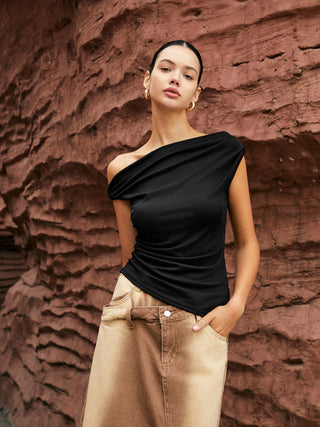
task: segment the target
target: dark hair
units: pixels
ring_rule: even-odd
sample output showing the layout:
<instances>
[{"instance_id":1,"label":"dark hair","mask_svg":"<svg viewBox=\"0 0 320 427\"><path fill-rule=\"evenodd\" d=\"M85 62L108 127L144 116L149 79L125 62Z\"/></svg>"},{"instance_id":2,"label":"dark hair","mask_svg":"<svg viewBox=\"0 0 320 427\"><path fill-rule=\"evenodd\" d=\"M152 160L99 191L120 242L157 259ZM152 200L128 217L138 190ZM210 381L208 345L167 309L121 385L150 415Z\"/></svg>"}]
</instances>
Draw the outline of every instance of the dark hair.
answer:
<instances>
[{"instance_id":1,"label":"dark hair","mask_svg":"<svg viewBox=\"0 0 320 427\"><path fill-rule=\"evenodd\" d=\"M178 45L187 47L194 52L198 59L200 64L200 72L198 78L198 84L199 84L202 74L203 70L203 66L201 56L198 50L191 44L183 40L174 40L176 41L171 41L164 44L156 51L153 58L149 69L149 73L151 74L155 64L155 62L160 52L166 48L173 45Z\"/></svg>"}]
</instances>

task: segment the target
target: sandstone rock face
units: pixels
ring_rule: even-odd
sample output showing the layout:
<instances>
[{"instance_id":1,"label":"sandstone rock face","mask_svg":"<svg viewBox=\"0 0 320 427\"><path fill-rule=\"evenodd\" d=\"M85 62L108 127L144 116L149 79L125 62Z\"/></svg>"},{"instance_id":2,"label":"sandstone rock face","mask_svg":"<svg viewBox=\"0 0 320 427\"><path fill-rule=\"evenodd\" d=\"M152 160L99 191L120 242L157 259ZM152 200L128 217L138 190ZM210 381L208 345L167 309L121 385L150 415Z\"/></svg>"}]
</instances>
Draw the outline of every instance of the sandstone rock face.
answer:
<instances>
[{"instance_id":1,"label":"sandstone rock face","mask_svg":"<svg viewBox=\"0 0 320 427\"><path fill-rule=\"evenodd\" d=\"M202 133L226 130L240 139L247 149L246 158L254 219L261 250L260 268L244 314L230 335L229 364L220 426L291 426L302 427L317 426L320 418L319 360L320 356L319 242L320 86L320 38L319 23L320 5L318 0L248 1L232 0L192 2L139 0L119 1L51 0L45 1L3 0L0 5L1 19L0 142L0 261L0 284L10 270L14 274L1 309L0 404L6 407L14 426L74 426L80 418L102 306L109 301L121 266L121 252L113 206L107 195L106 166L118 153L136 149L147 139L151 128L150 104L144 99L143 76L156 49L165 41L182 38L194 43L203 55L204 67L201 96L196 108L190 115L190 123ZM232 231L228 221L226 258L231 290L234 274ZM8 254L8 245L25 256L15 264L1 254Z\"/></svg>"},{"instance_id":2,"label":"sandstone rock face","mask_svg":"<svg viewBox=\"0 0 320 427\"><path fill-rule=\"evenodd\" d=\"M15 228L8 212L2 212L2 216L0 215L0 307L1 307L8 289L15 283L26 269L25 261L23 256L19 250L15 245L13 236L9 229L9 224ZM0 209L6 207L0 195Z\"/></svg>"}]
</instances>

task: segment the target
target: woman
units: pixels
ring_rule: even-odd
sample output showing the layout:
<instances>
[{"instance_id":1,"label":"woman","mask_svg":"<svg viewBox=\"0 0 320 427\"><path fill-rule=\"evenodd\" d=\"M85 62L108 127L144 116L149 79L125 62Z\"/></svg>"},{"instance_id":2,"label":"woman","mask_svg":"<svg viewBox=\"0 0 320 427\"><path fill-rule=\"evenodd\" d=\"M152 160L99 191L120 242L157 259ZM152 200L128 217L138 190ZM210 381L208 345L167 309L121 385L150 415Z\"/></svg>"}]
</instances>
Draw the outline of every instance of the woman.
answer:
<instances>
[{"instance_id":1,"label":"woman","mask_svg":"<svg viewBox=\"0 0 320 427\"><path fill-rule=\"evenodd\" d=\"M224 130L208 134L201 133L192 128L188 122L186 111L194 108L201 91L199 84L203 68L200 54L191 44L180 40L164 44L155 54L150 67L144 77L145 97L150 100L152 109L152 133L150 139L140 148L132 152L119 154L107 167L108 195L113 201L119 232L122 254L122 266L111 301L104 307L90 375L86 401L80 425L88 427L108 426L113 427L214 427L219 425L222 398L226 375L229 334L243 313L248 295L256 277L260 254L253 223L243 146L239 140ZM225 230L227 208L230 214L236 247L236 271L234 292L230 299L224 256Z\"/></svg>"}]
</instances>

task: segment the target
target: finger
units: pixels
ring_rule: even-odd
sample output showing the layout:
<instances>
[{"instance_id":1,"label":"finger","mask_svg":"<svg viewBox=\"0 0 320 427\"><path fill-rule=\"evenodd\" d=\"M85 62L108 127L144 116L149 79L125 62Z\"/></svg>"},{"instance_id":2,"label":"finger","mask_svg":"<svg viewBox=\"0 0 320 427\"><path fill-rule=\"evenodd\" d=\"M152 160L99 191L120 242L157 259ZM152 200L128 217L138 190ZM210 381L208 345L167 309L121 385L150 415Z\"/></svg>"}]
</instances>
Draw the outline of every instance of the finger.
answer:
<instances>
[{"instance_id":1,"label":"finger","mask_svg":"<svg viewBox=\"0 0 320 427\"><path fill-rule=\"evenodd\" d=\"M203 317L194 325L192 329L196 331L198 331L200 330L208 324L212 319L206 318L205 316Z\"/></svg>"}]
</instances>

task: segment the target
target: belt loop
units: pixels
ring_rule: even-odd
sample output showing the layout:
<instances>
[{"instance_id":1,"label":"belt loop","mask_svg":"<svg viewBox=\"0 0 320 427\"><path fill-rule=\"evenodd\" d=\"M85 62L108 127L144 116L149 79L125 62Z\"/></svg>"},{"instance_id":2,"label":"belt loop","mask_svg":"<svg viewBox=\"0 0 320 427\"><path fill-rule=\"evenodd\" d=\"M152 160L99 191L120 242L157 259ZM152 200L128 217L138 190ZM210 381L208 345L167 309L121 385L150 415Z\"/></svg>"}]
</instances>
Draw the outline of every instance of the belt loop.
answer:
<instances>
[{"instance_id":1,"label":"belt loop","mask_svg":"<svg viewBox=\"0 0 320 427\"><path fill-rule=\"evenodd\" d=\"M132 307L130 308L128 308L126 312L126 319L129 325L130 330L131 329L134 329L135 325L135 324L131 317L131 313Z\"/></svg>"}]
</instances>

